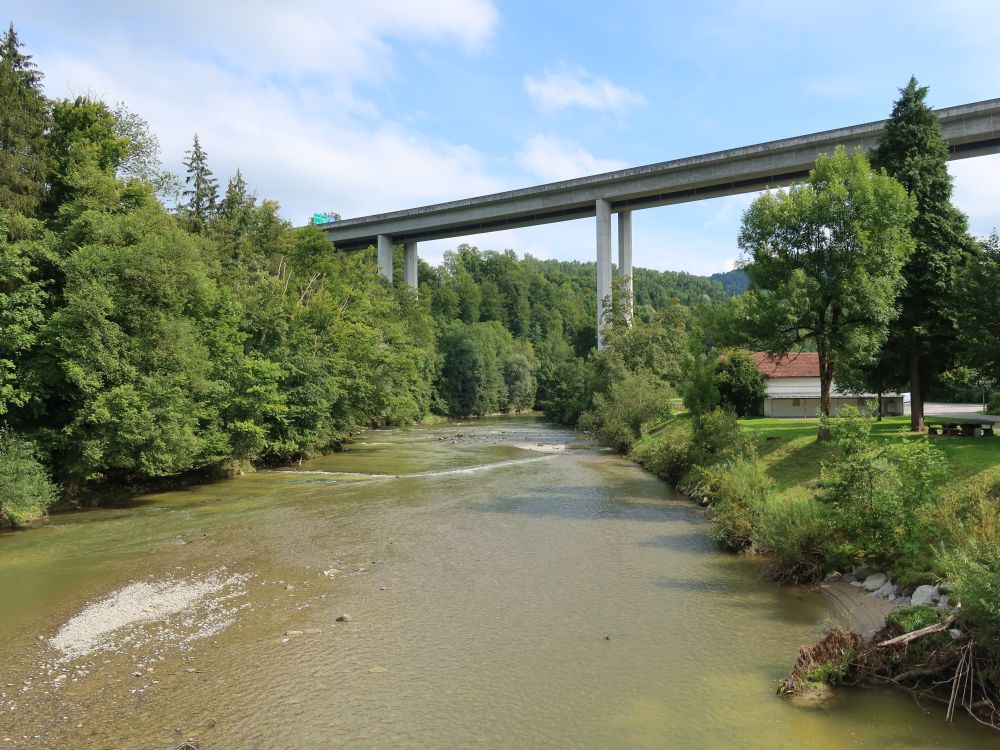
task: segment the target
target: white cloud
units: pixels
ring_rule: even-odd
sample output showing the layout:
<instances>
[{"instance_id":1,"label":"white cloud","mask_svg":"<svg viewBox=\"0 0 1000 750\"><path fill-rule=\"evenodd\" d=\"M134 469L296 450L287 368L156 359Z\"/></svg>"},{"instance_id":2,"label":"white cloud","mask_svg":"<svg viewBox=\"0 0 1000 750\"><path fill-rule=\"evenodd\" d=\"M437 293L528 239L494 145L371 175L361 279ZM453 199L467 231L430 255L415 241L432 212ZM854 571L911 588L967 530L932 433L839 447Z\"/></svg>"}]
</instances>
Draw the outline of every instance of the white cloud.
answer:
<instances>
[{"instance_id":1,"label":"white cloud","mask_svg":"<svg viewBox=\"0 0 1000 750\"><path fill-rule=\"evenodd\" d=\"M605 111L621 114L632 108L646 103L645 97L638 93L617 85L606 79L593 76L581 67L573 70L564 69L557 72L547 72L541 77L526 75L523 80L525 91L545 111L550 112L576 106L598 111Z\"/></svg>"},{"instance_id":2,"label":"white cloud","mask_svg":"<svg viewBox=\"0 0 1000 750\"><path fill-rule=\"evenodd\" d=\"M210 165L223 184L239 165L251 185L261 185L261 195L281 201L284 216L298 224L316 210L335 210L349 217L491 192L507 187L490 174L480 153L466 145L427 137L384 115L360 86L393 75L393 40L446 44L472 54L484 48L500 19L490 0L429 0L419 5L402 0L350 0L332 13L298 1L279 6L255 0L224 12L210 3L193 14L189 0L175 4L153 7L135 35L131 21L104 28L101 38L83 33L87 27L74 27L73 8L53 18L52 47L36 54L50 97L89 93L113 102L120 100L148 121L161 142L167 167L180 172L183 155L196 131L208 153ZM26 5L26 14L42 12Z\"/></svg>"},{"instance_id":3,"label":"white cloud","mask_svg":"<svg viewBox=\"0 0 1000 750\"><path fill-rule=\"evenodd\" d=\"M558 181L593 174L612 171L625 168L629 165L621 160L597 158L574 142L550 135L538 135L530 138L517 156L518 163L542 181Z\"/></svg>"}]
</instances>

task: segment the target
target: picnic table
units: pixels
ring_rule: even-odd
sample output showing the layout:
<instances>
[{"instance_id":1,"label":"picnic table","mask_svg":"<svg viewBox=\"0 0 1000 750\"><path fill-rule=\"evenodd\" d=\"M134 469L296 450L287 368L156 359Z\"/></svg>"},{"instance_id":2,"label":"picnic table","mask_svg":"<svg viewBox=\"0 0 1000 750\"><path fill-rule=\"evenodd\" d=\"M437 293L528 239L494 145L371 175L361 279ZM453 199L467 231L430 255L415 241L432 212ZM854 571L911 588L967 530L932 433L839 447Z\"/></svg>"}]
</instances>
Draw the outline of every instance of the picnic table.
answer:
<instances>
[{"instance_id":1,"label":"picnic table","mask_svg":"<svg viewBox=\"0 0 1000 750\"><path fill-rule=\"evenodd\" d=\"M934 435L971 437L993 436L996 424L1000 419L994 416L968 413L948 415L931 415L925 416L925 424L929 434Z\"/></svg>"}]
</instances>

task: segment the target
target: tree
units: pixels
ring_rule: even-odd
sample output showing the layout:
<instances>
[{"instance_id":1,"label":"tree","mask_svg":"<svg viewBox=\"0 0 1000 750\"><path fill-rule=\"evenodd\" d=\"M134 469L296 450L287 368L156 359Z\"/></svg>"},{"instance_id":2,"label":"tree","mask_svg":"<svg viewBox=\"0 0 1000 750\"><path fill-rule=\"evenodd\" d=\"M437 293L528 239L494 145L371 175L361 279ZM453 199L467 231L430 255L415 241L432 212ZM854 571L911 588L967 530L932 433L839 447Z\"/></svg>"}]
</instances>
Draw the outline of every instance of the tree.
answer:
<instances>
[{"instance_id":1,"label":"tree","mask_svg":"<svg viewBox=\"0 0 1000 750\"><path fill-rule=\"evenodd\" d=\"M195 134L191 150L185 152L187 157L183 162L186 169L185 185L189 186L181 194L188 200L183 205L182 210L187 219L189 231L201 234L214 217L218 202L218 183L208 166L206 153L202 148L197 134Z\"/></svg>"},{"instance_id":2,"label":"tree","mask_svg":"<svg viewBox=\"0 0 1000 750\"><path fill-rule=\"evenodd\" d=\"M982 244L982 251L964 271L962 285L966 292L967 304L963 307L960 319L962 335L963 360L977 368L983 380L993 382L1000 381L1000 338L996 332L996 322L1000 317L1000 236L995 229Z\"/></svg>"},{"instance_id":3,"label":"tree","mask_svg":"<svg viewBox=\"0 0 1000 750\"><path fill-rule=\"evenodd\" d=\"M49 122L48 104L42 92L42 75L31 61L31 56L22 53L20 42L12 23L0 42L0 208L29 215L34 215L43 198L47 173L46 134Z\"/></svg>"},{"instance_id":4,"label":"tree","mask_svg":"<svg viewBox=\"0 0 1000 750\"><path fill-rule=\"evenodd\" d=\"M0 427L0 528L6 525L16 527L25 522L44 515L49 507L56 501L57 489L50 481L48 471L37 459L35 446L4 427Z\"/></svg>"},{"instance_id":5,"label":"tree","mask_svg":"<svg viewBox=\"0 0 1000 750\"><path fill-rule=\"evenodd\" d=\"M911 430L924 430L923 405L930 376L947 368L956 354L958 343L958 280L963 267L974 252L974 244L968 235L966 217L951 204L952 181L947 169L948 147L941 134L937 114L924 102L928 88L919 86L912 77L893 107L892 114L871 157L873 166L883 169L902 184L916 201L916 210L909 227L914 243L914 250L903 270L905 281L899 300L901 313L885 347L885 357L891 361L898 354L901 368L909 382L911 398Z\"/></svg>"},{"instance_id":6,"label":"tree","mask_svg":"<svg viewBox=\"0 0 1000 750\"><path fill-rule=\"evenodd\" d=\"M715 378L721 405L725 408L730 408L742 417L751 416L755 411L757 406L766 395L766 380L752 356L745 350L736 349L728 351L725 356L720 358L715 369Z\"/></svg>"},{"instance_id":7,"label":"tree","mask_svg":"<svg viewBox=\"0 0 1000 750\"><path fill-rule=\"evenodd\" d=\"M895 300L903 281L901 270L913 247L907 231L914 212L913 201L899 183L882 173L873 172L862 152L849 156L839 147L833 156L820 156L807 183L782 192L769 192L757 198L745 214L738 242L749 260L744 265L751 279L751 289L743 296L748 329L770 355L779 358L806 342L814 344L820 360L821 413L829 417L834 370L852 361L871 356L885 341L890 323L896 316Z\"/></svg>"}]
</instances>

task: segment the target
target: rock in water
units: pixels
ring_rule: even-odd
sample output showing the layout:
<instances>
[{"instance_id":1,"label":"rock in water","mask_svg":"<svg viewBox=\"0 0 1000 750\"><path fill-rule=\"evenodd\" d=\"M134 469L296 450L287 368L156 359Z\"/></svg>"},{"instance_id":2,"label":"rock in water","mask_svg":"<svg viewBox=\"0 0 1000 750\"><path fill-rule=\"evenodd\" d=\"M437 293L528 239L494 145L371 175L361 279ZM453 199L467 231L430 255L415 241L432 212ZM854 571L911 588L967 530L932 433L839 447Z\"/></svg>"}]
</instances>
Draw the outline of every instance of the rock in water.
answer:
<instances>
[{"instance_id":1,"label":"rock in water","mask_svg":"<svg viewBox=\"0 0 1000 750\"><path fill-rule=\"evenodd\" d=\"M878 590L888 582L888 576L884 573L879 572L877 573L872 573L865 578L862 587L869 592L873 592Z\"/></svg>"},{"instance_id":2,"label":"rock in water","mask_svg":"<svg viewBox=\"0 0 1000 750\"><path fill-rule=\"evenodd\" d=\"M345 623L350 622L354 619L348 614L342 614L336 618L336 622L343 622Z\"/></svg>"}]
</instances>

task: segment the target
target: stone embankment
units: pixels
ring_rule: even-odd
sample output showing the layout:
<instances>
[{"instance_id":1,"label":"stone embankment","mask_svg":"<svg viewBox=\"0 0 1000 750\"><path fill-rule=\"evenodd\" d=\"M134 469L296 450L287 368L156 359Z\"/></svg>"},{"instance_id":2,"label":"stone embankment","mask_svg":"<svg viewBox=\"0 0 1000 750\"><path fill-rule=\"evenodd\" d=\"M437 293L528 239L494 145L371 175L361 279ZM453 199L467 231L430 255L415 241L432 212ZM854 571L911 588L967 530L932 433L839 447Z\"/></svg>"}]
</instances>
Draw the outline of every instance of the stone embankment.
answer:
<instances>
[{"instance_id":1,"label":"stone embankment","mask_svg":"<svg viewBox=\"0 0 1000 750\"><path fill-rule=\"evenodd\" d=\"M892 581L887 573L864 563L851 566L849 570L835 571L828 574L820 585L820 589L829 601L834 612L834 622L846 629L860 634L865 641L869 640L885 626L886 619L893 609L919 605L937 607L943 610L951 609L949 597L943 594L939 585L924 585L904 588Z\"/></svg>"}]
</instances>

